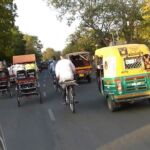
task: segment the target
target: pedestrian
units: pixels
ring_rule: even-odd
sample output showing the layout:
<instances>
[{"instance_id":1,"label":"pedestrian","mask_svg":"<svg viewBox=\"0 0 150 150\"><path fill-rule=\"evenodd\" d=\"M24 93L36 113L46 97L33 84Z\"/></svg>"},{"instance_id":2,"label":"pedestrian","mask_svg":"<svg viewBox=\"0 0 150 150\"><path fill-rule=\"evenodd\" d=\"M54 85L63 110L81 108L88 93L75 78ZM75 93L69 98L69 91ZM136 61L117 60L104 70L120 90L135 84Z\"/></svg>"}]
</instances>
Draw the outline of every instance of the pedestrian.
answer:
<instances>
[{"instance_id":1,"label":"pedestrian","mask_svg":"<svg viewBox=\"0 0 150 150\"><path fill-rule=\"evenodd\" d=\"M53 82L56 76L55 73L55 68L57 63L56 58L54 55L52 62L51 62L49 67L50 73L52 77L53 80Z\"/></svg>"}]
</instances>

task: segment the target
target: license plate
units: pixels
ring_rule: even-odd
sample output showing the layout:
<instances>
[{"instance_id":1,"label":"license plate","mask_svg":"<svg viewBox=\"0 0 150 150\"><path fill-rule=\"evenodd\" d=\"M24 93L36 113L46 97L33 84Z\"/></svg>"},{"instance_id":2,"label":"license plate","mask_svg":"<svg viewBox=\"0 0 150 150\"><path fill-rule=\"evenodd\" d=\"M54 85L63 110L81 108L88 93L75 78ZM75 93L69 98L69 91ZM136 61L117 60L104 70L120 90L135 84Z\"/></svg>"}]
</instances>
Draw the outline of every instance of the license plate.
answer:
<instances>
[{"instance_id":1,"label":"license plate","mask_svg":"<svg viewBox=\"0 0 150 150\"><path fill-rule=\"evenodd\" d=\"M84 77L84 74L79 74L79 77Z\"/></svg>"}]
</instances>

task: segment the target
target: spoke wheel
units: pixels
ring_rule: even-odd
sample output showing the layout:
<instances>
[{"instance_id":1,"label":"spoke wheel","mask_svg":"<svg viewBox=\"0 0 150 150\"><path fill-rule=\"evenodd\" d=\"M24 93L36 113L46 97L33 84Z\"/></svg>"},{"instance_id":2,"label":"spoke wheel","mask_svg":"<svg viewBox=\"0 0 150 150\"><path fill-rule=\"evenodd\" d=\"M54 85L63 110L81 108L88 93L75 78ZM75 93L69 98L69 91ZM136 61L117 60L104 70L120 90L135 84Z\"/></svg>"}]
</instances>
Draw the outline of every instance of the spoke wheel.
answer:
<instances>
[{"instance_id":1,"label":"spoke wheel","mask_svg":"<svg viewBox=\"0 0 150 150\"><path fill-rule=\"evenodd\" d=\"M18 95L17 97L17 101L18 107L21 107L20 97Z\"/></svg>"},{"instance_id":2,"label":"spoke wheel","mask_svg":"<svg viewBox=\"0 0 150 150\"><path fill-rule=\"evenodd\" d=\"M69 89L69 96L70 104L70 108L73 113L75 113L75 104L74 99L73 90L71 86Z\"/></svg>"}]
</instances>

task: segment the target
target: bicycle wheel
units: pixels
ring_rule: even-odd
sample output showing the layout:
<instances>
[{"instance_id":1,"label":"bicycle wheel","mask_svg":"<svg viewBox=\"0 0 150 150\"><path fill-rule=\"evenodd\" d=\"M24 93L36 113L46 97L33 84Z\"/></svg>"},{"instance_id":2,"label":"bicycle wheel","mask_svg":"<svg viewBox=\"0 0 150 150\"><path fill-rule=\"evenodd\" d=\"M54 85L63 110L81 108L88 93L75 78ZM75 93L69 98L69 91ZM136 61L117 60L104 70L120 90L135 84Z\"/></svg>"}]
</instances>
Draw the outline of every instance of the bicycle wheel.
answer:
<instances>
[{"instance_id":1,"label":"bicycle wheel","mask_svg":"<svg viewBox=\"0 0 150 150\"><path fill-rule=\"evenodd\" d=\"M21 107L21 104L19 95L17 95L17 103L18 107Z\"/></svg>"},{"instance_id":2,"label":"bicycle wheel","mask_svg":"<svg viewBox=\"0 0 150 150\"><path fill-rule=\"evenodd\" d=\"M70 100L69 102L69 91L67 86L65 90L66 90L65 100L66 104L69 104Z\"/></svg>"},{"instance_id":3,"label":"bicycle wheel","mask_svg":"<svg viewBox=\"0 0 150 150\"><path fill-rule=\"evenodd\" d=\"M74 113L75 113L75 104L74 100L73 87L71 85L68 90L69 98L69 102L71 111Z\"/></svg>"}]
</instances>

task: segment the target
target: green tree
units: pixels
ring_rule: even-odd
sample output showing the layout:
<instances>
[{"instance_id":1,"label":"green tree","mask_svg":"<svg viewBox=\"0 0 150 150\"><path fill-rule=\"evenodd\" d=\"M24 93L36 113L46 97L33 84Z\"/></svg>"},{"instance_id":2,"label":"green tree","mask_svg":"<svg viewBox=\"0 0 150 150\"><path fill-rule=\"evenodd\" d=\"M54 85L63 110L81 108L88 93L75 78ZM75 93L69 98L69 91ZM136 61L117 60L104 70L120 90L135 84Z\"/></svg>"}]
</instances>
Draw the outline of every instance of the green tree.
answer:
<instances>
[{"instance_id":1,"label":"green tree","mask_svg":"<svg viewBox=\"0 0 150 150\"><path fill-rule=\"evenodd\" d=\"M53 59L54 55L55 56L57 60L58 58L59 60L61 53L60 51L56 51L52 48L47 48L42 54L43 58L43 61L47 61L51 59Z\"/></svg>"},{"instance_id":2,"label":"green tree","mask_svg":"<svg viewBox=\"0 0 150 150\"><path fill-rule=\"evenodd\" d=\"M12 34L11 30L14 26L14 24L16 13L16 8L17 10L15 3L14 5L13 0L4 0L0 1L0 53L1 51L4 55L5 53L4 51L8 48L11 43L11 32Z\"/></svg>"},{"instance_id":3,"label":"green tree","mask_svg":"<svg viewBox=\"0 0 150 150\"><path fill-rule=\"evenodd\" d=\"M78 28L80 29L78 30L68 38L68 43L64 50L63 49L63 53L66 53L64 54L78 51L88 51L92 53L94 53L94 52L98 45L97 46L98 41L97 43L98 40L96 36L94 35L96 35L94 30L92 29L86 28L88 29L84 28L80 27L82 28Z\"/></svg>"},{"instance_id":4,"label":"green tree","mask_svg":"<svg viewBox=\"0 0 150 150\"><path fill-rule=\"evenodd\" d=\"M26 50L25 51L26 46L25 48L26 42L23 38L24 38L24 34L19 31L18 27L14 27L13 29L12 27L12 39L11 50L13 55L21 55L25 54Z\"/></svg>"},{"instance_id":5,"label":"green tree","mask_svg":"<svg viewBox=\"0 0 150 150\"><path fill-rule=\"evenodd\" d=\"M142 22L140 22L137 26L136 30L137 38L138 41L143 43L144 41L144 43L149 45L150 47L150 0L145 0L142 6L141 10L143 19Z\"/></svg>"},{"instance_id":6,"label":"green tree","mask_svg":"<svg viewBox=\"0 0 150 150\"><path fill-rule=\"evenodd\" d=\"M43 52L42 56L43 54L43 60L46 61L50 59L52 59L53 56L55 56L55 52L53 48L48 48Z\"/></svg>"},{"instance_id":7,"label":"green tree","mask_svg":"<svg viewBox=\"0 0 150 150\"><path fill-rule=\"evenodd\" d=\"M41 59L42 56L41 51L42 47L43 47L40 40L39 40L37 36L33 36L31 35L25 34L23 38L25 41L25 54L35 54L37 59L39 59L37 60Z\"/></svg>"},{"instance_id":8,"label":"green tree","mask_svg":"<svg viewBox=\"0 0 150 150\"><path fill-rule=\"evenodd\" d=\"M3 0L1 1L0 2L0 59L4 59L11 54L10 49L12 47L10 47L12 40L12 34L11 30L14 26L14 24L16 13L16 8L17 10L15 3L14 5L13 0Z\"/></svg>"},{"instance_id":9,"label":"green tree","mask_svg":"<svg viewBox=\"0 0 150 150\"><path fill-rule=\"evenodd\" d=\"M81 21L81 25L85 27L91 28L94 30L97 37L99 41L97 41L99 46L100 45L107 45L107 39L111 37L111 32L117 29L117 33L123 33L123 35L125 39L128 43L132 42L135 36L134 34L135 26L138 22L142 20L141 11L140 9L143 2L143 0L92 0L78 0L74 1L70 0L65 1L59 0L61 1L55 0L47 0L49 5L55 7L60 12L60 16L58 17L62 18L67 17L69 26L74 20L76 20L77 19Z\"/></svg>"}]
</instances>

